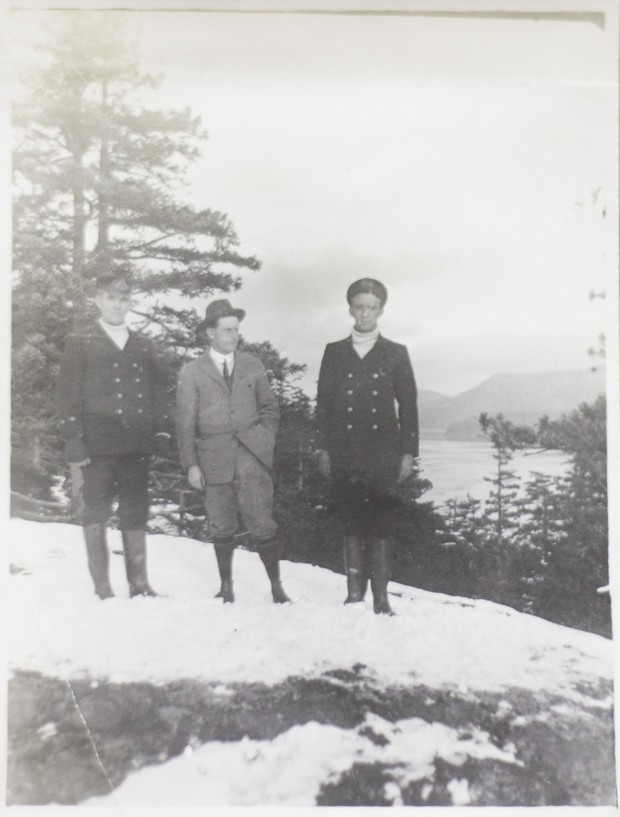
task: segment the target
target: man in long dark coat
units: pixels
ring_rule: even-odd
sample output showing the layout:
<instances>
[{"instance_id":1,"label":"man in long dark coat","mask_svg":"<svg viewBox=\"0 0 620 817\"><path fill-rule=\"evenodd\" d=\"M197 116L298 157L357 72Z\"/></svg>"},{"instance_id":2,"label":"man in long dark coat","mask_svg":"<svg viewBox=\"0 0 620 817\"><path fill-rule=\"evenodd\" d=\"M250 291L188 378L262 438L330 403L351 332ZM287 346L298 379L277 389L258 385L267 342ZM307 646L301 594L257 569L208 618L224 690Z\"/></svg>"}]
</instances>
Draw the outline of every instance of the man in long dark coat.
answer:
<instances>
[{"instance_id":1,"label":"man in long dark coat","mask_svg":"<svg viewBox=\"0 0 620 817\"><path fill-rule=\"evenodd\" d=\"M263 364L255 355L237 351L240 321L245 317L245 311L233 308L228 300L218 299L208 305L203 325L211 344L200 357L184 366L180 374L177 393L177 436L182 465L186 470L189 483L197 490L204 491L206 509L210 524L221 583L218 595L226 603L234 602L232 562L239 516L258 550L271 584L272 598L276 604L290 601L281 584L277 525L273 518L273 487L271 471L279 414L278 402L269 384Z\"/></svg>"},{"instance_id":2,"label":"man in long dark coat","mask_svg":"<svg viewBox=\"0 0 620 817\"><path fill-rule=\"evenodd\" d=\"M387 289L375 279L361 279L351 285L347 293L349 311L355 322L351 336L327 345L320 369L317 398L318 467L324 476L332 478L335 505L342 521L344 537L344 556L348 590L345 603L363 602L368 578L370 579L376 613L393 614L387 596L391 556L390 523L399 503L397 485L412 474L419 451L419 435L416 386L407 348L381 337L377 323L387 299Z\"/></svg>"},{"instance_id":3,"label":"man in long dark coat","mask_svg":"<svg viewBox=\"0 0 620 817\"><path fill-rule=\"evenodd\" d=\"M128 329L125 321L131 305L131 284L126 276L112 273L97 278L95 302L101 315L85 332L67 337L57 388L57 405L62 433L65 439L68 463L82 468L83 529L90 573L98 596L103 600L114 595L109 578L109 553L106 538L106 523L111 515L113 499L118 496L118 512L130 596L156 596L147 576L145 527L148 515L148 483L151 455L167 456L169 451L169 418L166 394L166 373L150 339Z\"/></svg>"}]
</instances>

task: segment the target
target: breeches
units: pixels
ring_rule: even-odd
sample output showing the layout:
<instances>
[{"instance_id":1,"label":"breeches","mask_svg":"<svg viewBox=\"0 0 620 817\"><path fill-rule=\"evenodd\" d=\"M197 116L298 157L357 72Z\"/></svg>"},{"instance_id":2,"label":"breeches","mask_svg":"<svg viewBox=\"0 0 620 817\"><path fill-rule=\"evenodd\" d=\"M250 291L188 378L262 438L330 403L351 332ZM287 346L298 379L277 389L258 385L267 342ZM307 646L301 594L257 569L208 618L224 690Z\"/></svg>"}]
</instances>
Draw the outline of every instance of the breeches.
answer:
<instances>
[{"instance_id":1,"label":"breeches","mask_svg":"<svg viewBox=\"0 0 620 817\"><path fill-rule=\"evenodd\" d=\"M132 530L145 527L148 516L148 487L150 456L143 454L112 456L91 456L89 465L83 467L83 481L82 493L84 505L82 521L83 526L106 522L111 515L114 498L118 496L118 513L121 530Z\"/></svg>"},{"instance_id":2,"label":"breeches","mask_svg":"<svg viewBox=\"0 0 620 817\"><path fill-rule=\"evenodd\" d=\"M214 541L231 538L237 531L239 517L254 540L265 541L274 537L277 531L277 525L273 518L273 483L267 468L246 448L241 443L238 447L233 482L221 484L206 484L205 504Z\"/></svg>"},{"instance_id":3,"label":"breeches","mask_svg":"<svg viewBox=\"0 0 620 817\"><path fill-rule=\"evenodd\" d=\"M401 501L397 493L395 484L390 480L383 480L380 476L358 473L349 474L341 473L335 476L333 488L333 497L335 511L340 521L345 535L388 537L391 534Z\"/></svg>"}]
</instances>

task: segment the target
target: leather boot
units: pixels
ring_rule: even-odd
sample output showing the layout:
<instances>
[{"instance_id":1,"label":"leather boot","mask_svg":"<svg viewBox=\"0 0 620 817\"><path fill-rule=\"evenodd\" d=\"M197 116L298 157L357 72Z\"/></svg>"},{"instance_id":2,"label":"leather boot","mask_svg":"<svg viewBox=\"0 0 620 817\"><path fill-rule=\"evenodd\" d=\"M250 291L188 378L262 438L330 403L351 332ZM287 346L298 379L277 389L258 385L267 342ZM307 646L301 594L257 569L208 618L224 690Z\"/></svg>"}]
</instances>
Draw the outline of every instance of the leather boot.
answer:
<instances>
[{"instance_id":1,"label":"leather boot","mask_svg":"<svg viewBox=\"0 0 620 817\"><path fill-rule=\"evenodd\" d=\"M347 579L347 588L348 594L344 604L363 602L367 586L367 579L364 564L364 549L361 537L349 535L344 537L344 544L343 546L345 570Z\"/></svg>"},{"instance_id":2,"label":"leather boot","mask_svg":"<svg viewBox=\"0 0 620 817\"><path fill-rule=\"evenodd\" d=\"M233 589L232 574L232 563L235 544L233 540L219 543L214 543L214 546L221 583L220 589L214 598L222 598L224 603L233 603L235 600Z\"/></svg>"},{"instance_id":3,"label":"leather boot","mask_svg":"<svg viewBox=\"0 0 620 817\"><path fill-rule=\"evenodd\" d=\"M109 553L106 538L106 527L104 523L97 523L83 527L84 537L87 553L89 571L94 583L96 595L101 599L106 599L114 596L109 579Z\"/></svg>"},{"instance_id":4,"label":"leather boot","mask_svg":"<svg viewBox=\"0 0 620 817\"><path fill-rule=\"evenodd\" d=\"M144 529L136 529L134 530L122 530L122 536L126 573L129 585L130 597L143 596L150 596L154 597L159 596L149 584L147 576L146 551L146 537Z\"/></svg>"},{"instance_id":5,"label":"leather boot","mask_svg":"<svg viewBox=\"0 0 620 817\"><path fill-rule=\"evenodd\" d=\"M285 592L281 582L279 564L279 549L276 541L272 540L269 542L261 544L259 554L264 565L271 584L272 596L275 604L292 603L292 601Z\"/></svg>"},{"instance_id":6,"label":"leather boot","mask_svg":"<svg viewBox=\"0 0 620 817\"><path fill-rule=\"evenodd\" d=\"M390 576L390 541L386 538L373 537L369 543L371 550L370 556L371 566L371 574L370 579L373 596L374 606L374 612L378 614L395 615L389 604L387 591L387 587Z\"/></svg>"}]
</instances>

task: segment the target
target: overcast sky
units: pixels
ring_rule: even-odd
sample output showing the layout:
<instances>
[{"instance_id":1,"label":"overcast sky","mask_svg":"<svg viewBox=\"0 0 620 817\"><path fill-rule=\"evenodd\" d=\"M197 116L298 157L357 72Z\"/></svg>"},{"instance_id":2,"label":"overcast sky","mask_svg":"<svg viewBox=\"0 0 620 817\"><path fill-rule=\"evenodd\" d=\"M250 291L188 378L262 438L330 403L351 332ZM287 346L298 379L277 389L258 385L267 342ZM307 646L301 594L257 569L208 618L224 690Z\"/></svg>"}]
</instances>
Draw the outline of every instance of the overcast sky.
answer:
<instances>
[{"instance_id":1,"label":"overcast sky","mask_svg":"<svg viewBox=\"0 0 620 817\"><path fill-rule=\"evenodd\" d=\"M383 335L408 345L420 388L454 394L495 373L588 367L587 349L604 329L604 302L587 298L589 290L615 292L617 216L617 67L614 34L591 23L389 17L131 12L140 46L143 69L166 75L157 103L200 112L209 134L202 159L191 169L192 197L196 206L218 208L229 214L241 239L241 251L261 258L262 271L245 275L243 288L229 298L249 312L242 329L249 340L270 339L285 356L309 366L303 384L312 396L324 343L344 337L351 327L344 292L353 279L368 275L382 279L390 295L381 324ZM42 16L23 11L16 15L16 34L37 25ZM194 303L201 313L207 301Z\"/></svg>"}]
</instances>

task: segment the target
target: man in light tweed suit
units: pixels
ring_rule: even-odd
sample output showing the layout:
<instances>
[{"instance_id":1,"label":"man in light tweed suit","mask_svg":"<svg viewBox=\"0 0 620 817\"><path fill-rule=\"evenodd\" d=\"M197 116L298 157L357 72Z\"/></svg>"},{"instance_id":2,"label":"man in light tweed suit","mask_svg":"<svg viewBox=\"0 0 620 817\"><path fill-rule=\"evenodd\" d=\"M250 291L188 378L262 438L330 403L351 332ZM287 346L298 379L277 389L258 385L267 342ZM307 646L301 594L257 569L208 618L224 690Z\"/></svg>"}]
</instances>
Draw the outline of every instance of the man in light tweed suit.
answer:
<instances>
[{"instance_id":1,"label":"man in light tweed suit","mask_svg":"<svg viewBox=\"0 0 620 817\"><path fill-rule=\"evenodd\" d=\"M209 303L203 324L210 342L209 348L198 358L182 367L177 394L177 432L181 461L191 485L197 490L204 490L205 504L211 528L221 582L219 595L226 604L234 602L232 562L239 516L256 546L270 581L273 601L280 604L290 601L283 588L280 577L277 525L273 518L273 485L270 473L279 419L279 409L277 400L269 384L264 366L255 355L237 351L240 321L246 316L243 310L233 308L228 300L220 299Z\"/></svg>"}]
</instances>

